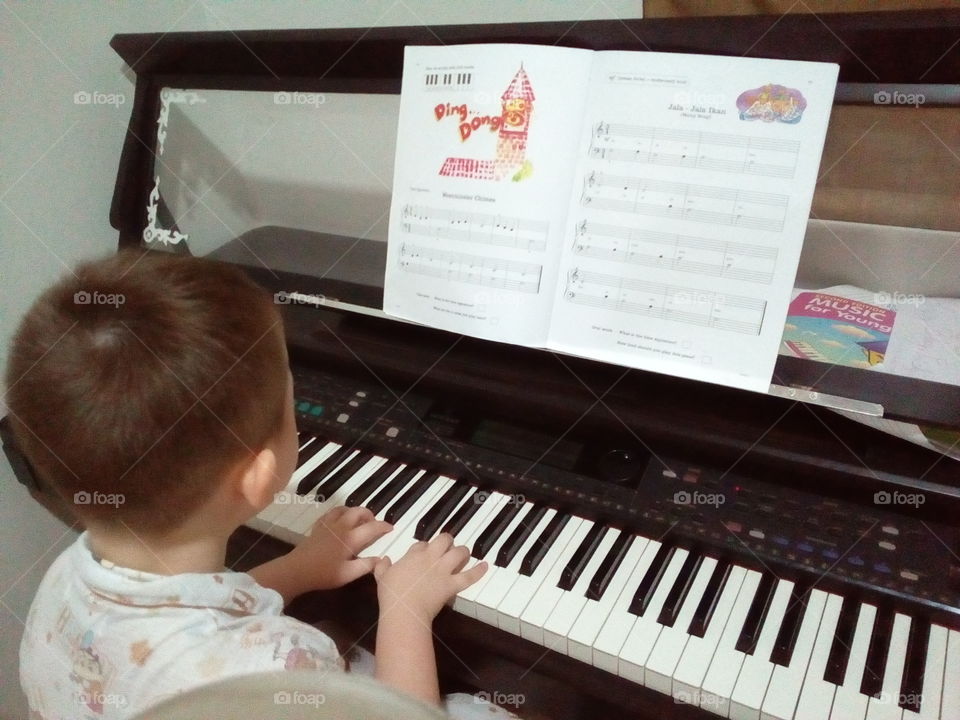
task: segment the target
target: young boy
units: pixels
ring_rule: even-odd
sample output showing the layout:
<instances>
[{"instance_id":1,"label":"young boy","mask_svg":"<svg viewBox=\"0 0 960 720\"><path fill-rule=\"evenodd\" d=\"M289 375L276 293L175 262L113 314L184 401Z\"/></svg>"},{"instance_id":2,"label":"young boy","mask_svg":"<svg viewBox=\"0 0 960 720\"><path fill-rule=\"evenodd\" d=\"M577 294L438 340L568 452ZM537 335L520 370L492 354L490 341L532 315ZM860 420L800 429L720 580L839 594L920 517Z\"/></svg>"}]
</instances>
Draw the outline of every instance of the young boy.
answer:
<instances>
[{"instance_id":1,"label":"young boy","mask_svg":"<svg viewBox=\"0 0 960 720\"><path fill-rule=\"evenodd\" d=\"M16 438L43 483L71 505L86 532L50 566L30 610L21 647L21 680L34 718L126 718L186 689L234 675L278 669L317 669L317 688L322 690L324 674L344 669L334 643L319 630L281 614L285 603L306 590L338 587L372 571L377 581L380 612L376 643L376 678L429 703L440 703L431 631L432 620L447 600L482 577L485 563L463 572L469 554L446 534L415 546L397 563L357 555L392 528L363 508L336 508L319 520L306 540L288 554L242 574L224 570L226 544L231 532L268 505L294 472L298 447L282 322L270 296L234 267L203 259L156 253L125 252L81 267L41 296L25 317L14 339L7 372L8 407Z\"/></svg>"}]
</instances>

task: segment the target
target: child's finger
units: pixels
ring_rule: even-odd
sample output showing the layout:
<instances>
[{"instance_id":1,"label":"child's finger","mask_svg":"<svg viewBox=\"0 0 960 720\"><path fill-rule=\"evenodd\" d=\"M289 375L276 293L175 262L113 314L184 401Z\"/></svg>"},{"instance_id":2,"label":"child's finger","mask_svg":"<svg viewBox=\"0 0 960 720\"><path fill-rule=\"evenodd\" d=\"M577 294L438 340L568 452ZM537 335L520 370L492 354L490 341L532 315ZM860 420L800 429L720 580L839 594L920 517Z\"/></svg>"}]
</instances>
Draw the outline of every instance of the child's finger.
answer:
<instances>
[{"instance_id":1,"label":"child's finger","mask_svg":"<svg viewBox=\"0 0 960 720\"><path fill-rule=\"evenodd\" d=\"M458 593L477 582L487 571L488 565L486 561L482 561L469 569L453 576L454 586Z\"/></svg>"},{"instance_id":2,"label":"child's finger","mask_svg":"<svg viewBox=\"0 0 960 720\"><path fill-rule=\"evenodd\" d=\"M346 539L347 545L356 553L361 551L369 546L378 539L393 530L393 525L383 521L371 521L352 529Z\"/></svg>"},{"instance_id":3,"label":"child's finger","mask_svg":"<svg viewBox=\"0 0 960 720\"><path fill-rule=\"evenodd\" d=\"M330 525L347 512L350 508L343 506L336 506L320 517L320 521L326 525Z\"/></svg>"},{"instance_id":4,"label":"child's finger","mask_svg":"<svg viewBox=\"0 0 960 720\"><path fill-rule=\"evenodd\" d=\"M379 581L388 568L391 566L391 560L387 555L379 558L368 558L374 561L373 570L374 578Z\"/></svg>"},{"instance_id":5,"label":"child's finger","mask_svg":"<svg viewBox=\"0 0 960 720\"><path fill-rule=\"evenodd\" d=\"M345 511L341 516L344 523L351 527L355 527L367 522L374 520L374 514L368 508L362 507L345 507Z\"/></svg>"},{"instance_id":6,"label":"child's finger","mask_svg":"<svg viewBox=\"0 0 960 720\"><path fill-rule=\"evenodd\" d=\"M447 551L441 559L440 567L453 574L459 573L465 566L471 557L469 549L465 546L454 546Z\"/></svg>"}]
</instances>

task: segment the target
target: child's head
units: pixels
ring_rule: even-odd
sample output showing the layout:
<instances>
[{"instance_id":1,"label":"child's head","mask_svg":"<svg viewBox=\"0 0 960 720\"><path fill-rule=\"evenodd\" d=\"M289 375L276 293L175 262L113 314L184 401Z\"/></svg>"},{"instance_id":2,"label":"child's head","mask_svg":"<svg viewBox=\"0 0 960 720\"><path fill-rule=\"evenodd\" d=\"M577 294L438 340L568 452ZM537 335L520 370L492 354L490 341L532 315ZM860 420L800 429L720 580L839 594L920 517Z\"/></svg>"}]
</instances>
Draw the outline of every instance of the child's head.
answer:
<instances>
[{"instance_id":1,"label":"child's head","mask_svg":"<svg viewBox=\"0 0 960 720\"><path fill-rule=\"evenodd\" d=\"M235 267L204 259L153 252L126 252L82 266L41 295L24 318L13 340L7 371L7 402L16 439L44 484L52 488L89 524L112 528L122 524L150 535L173 531L214 495L221 481L267 447L280 447L279 472L290 471L290 443L295 461L296 445L282 322L270 295Z\"/></svg>"}]
</instances>

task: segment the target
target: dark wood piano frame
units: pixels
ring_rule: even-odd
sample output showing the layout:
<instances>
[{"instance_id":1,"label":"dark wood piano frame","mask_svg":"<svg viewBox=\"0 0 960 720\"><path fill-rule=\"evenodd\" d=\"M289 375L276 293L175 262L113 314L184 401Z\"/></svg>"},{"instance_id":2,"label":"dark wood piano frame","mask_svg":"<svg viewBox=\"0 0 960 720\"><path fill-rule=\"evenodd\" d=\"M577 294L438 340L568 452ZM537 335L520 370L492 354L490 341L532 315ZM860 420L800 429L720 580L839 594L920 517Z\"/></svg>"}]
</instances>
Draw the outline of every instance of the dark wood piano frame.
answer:
<instances>
[{"instance_id":1,"label":"dark wood piano frame","mask_svg":"<svg viewBox=\"0 0 960 720\"><path fill-rule=\"evenodd\" d=\"M837 496L859 499L882 488L921 488L938 498L924 509L928 516L954 523L960 504L960 471L954 462L813 407L798 408L792 401L641 372L575 359L560 360L546 353L464 339L450 355L443 354L455 336L369 318L349 319L338 311L289 305L286 316L293 360L342 368L395 385L445 393L500 413L517 412L517 380L523 377L525 415L543 418L544 428L567 427L604 392L609 411L586 415L581 427L600 427L614 415L621 435L640 437L662 449L679 451L695 447L700 458L774 475L802 487L814 488L832 482ZM960 76L960 10L732 17L354 29L138 34L115 35L110 44L137 75L136 90L110 214L121 247L140 246L152 178L161 87L327 92L399 93L403 48L409 44L524 42L588 48L664 51L838 62L841 83L957 83ZM528 704L556 717L707 717L705 713L492 628L443 612L436 625L446 682L527 694ZM960 429L960 388L840 367L825 374L817 363L780 356L774 382L882 404L888 416ZM308 620L342 608L354 613L358 629L373 625L369 583L360 583L332 596L312 594L298 600L290 610ZM287 550L283 543L243 529L235 537L230 552L240 570ZM351 338L349 352L334 337L342 332ZM269 275L252 273L270 288Z\"/></svg>"}]
</instances>

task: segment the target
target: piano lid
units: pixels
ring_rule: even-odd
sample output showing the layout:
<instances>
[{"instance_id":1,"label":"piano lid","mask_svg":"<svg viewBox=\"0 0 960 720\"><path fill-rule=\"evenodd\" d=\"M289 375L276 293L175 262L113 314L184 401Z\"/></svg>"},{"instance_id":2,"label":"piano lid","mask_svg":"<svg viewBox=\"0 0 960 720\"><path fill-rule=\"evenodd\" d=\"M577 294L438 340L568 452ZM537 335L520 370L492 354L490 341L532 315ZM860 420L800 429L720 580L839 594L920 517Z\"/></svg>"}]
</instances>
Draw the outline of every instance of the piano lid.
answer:
<instances>
[{"instance_id":1,"label":"piano lid","mask_svg":"<svg viewBox=\"0 0 960 720\"><path fill-rule=\"evenodd\" d=\"M540 42L601 49L645 49L839 62L840 81L796 285L809 290L844 283L891 295L955 298L959 297L960 165L948 150L959 146L960 52L954 44L960 28L960 11L912 11L783 17L771 27L771 18L756 16L676 19L563 23L294 31L117 35L110 43L138 74L136 95L110 215L123 246L139 245L210 256L242 265L283 302L321 303L381 315L387 215L389 209L403 47L407 44L486 42ZM960 429L960 386L780 355L771 393L890 418Z\"/></svg>"}]
</instances>

